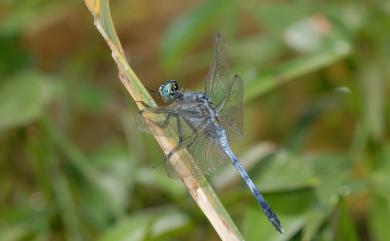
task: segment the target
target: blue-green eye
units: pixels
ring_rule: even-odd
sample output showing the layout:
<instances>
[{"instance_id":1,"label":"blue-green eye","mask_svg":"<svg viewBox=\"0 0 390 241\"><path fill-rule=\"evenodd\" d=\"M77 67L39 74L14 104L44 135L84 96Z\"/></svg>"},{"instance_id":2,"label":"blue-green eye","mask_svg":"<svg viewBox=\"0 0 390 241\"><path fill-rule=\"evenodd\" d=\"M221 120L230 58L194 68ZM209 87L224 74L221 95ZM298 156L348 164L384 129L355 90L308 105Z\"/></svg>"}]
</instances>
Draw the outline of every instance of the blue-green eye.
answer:
<instances>
[{"instance_id":1,"label":"blue-green eye","mask_svg":"<svg viewBox=\"0 0 390 241\"><path fill-rule=\"evenodd\" d=\"M160 94L163 99L168 100L170 96L171 92L170 90L170 86L165 84L163 85L161 85L159 89Z\"/></svg>"},{"instance_id":2,"label":"blue-green eye","mask_svg":"<svg viewBox=\"0 0 390 241\"><path fill-rule=\"evenodd\" d=\"M165 86L164 91L164 95L166 96L170 94L170 90L169 86Z\"/></svg>"},{"instance_id":3,"label":"blue-green eye","mask_svg":"<svg viewBox=\"0 0 390 241\"><path fill-rule=\"evenodd\" d=\"M174 80L170 80L160 86L159 91L161 96L164 100L169 101L173 99L174 97L174 93L179 90L179 87L176 81Z\"/></svg>"},{"instance_id":4,"label":"blue-green eye","mask_svg":"<svg viewBox=\"0 0 390 241\"><path fill-rule=\"evenodd\" d=\"M159 89L160 94L162 97L166 97L166 96L168 93L166 86L167 85L161 85Z\"/></svg>"}]
</instances>

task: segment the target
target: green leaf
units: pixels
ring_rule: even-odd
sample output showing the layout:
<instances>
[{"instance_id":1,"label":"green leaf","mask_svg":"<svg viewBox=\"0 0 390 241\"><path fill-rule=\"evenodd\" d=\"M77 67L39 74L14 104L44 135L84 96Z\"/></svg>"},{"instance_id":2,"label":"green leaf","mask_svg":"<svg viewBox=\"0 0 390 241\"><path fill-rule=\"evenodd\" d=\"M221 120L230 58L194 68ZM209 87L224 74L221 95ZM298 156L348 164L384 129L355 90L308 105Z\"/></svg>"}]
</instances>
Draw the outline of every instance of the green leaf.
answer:
<instances>
[{"instance_id":1,"label":"green leaf","mask_svg":"<svg viewBox=\"0 0 390 241\"><path fill-rule=\"evenodd\" d=\"M315 177L315 176L310 166L306 162L306 161L285 151L280 151L270 161L270 165L266 167L263 175L256 179L256 183L266 192L270 191L275 192L284 191L288 191L310 187L316 186L319 182L319 179ZM284 175L280 175L281 172Z\"/></svg>"},{"instance_id":2,"label":"green leaf","mask_svg":"<svg viewBox=\"0 0 390 241\"><path fill-rule=\"evenodd\" d=\"M120 145L111 143L111 144L102 146L94 155L95 155L91 164L95 165L94 168L93 184L86 187L88 190L81 192L81 203L83 212L90 217L91 220L99 227L106 225L112 217L119 217L124 213L125 213L132 199L131 197L134 184L136 166L135 164L134 157L129 154L128 150Z\"/></svg>"},{"instance_id":3,"label":"green leaf","mask_svg":"<svg viewBox=\"0 0 390 241\"><path fill-rule=\"evenodd\" d=\"M276 36L260 34L247 37L241 37L241 36L234 41L229 42L228 49L228 55L229 61L231 64L232 71L231 69L230 74L236 74L247 77L243 80L252 79L254 74L256 74L256 70L260 69L264 69L268 67L271 63L284 55L287 49L280 36ZM209 62L212 56L210 53L208 60Z\"/></svg>"},{"instance_id":4,"label":"green leaf","mask_svg":"<svg viewBox=\"0 0 390 241\"><path fill-rule=\"evenodd\" d=\"M1 33L7 35L25 31L30 28L39 26L43 22L48 21L49 17L57 16L64 10L63 6L61 9L61 2L57 1L33 0L28 1L10 1L5 8L9 11L5 11L6 17L0 23L0 27ZM59 6L57 10L55 6Z\"/></svg>"},{"instance_id":5,"label":"green leaf","mask_svg":"<svg viewBox=\"0 0 390 241\"><path fill-rule=\"evenodd\" d=\"M20 35L15 34L13 35L4 35L0 36L0 62L2 63L0 66L0 73L7 75L17 72L29 65L31 61L31 55L26 49L22 47L23 43L22 43Z\"/></svg>"},{"instance_id":6,"label":"green leaf","mask_svg":"<svg viewBox=\"0 0 390 241\"><path fill-rule=\"evenodd\" d=\"M351 192L351 187L348 182L348 175L351 169L351 163L349 159L343 156L336 155L330 154L323 154L321 155L317 155L311 158L309 163L312 165L316 176L319 178L320 182L316 189L317 197L320 204L325 206L332 207L336 205L341 195Z\"/></svg>"},{"instance_id":7,"label":"green leaf","mask_svg":"<svg viewBox=\"0 0 390 241\"><path fill-rule=\"evenodd\" d=\"M275 241L288 240L292 237L303 227L304 221L304 216L286 216L278 215L282 223L285 234L282 235L275 230L274 228L264 216L262 212L255 208L247 208L245 211L243 223L243 234L246 241L257 241L262 240Z\"/></svg>"},{"instance_id":8,"label":"green leaf","mask_svg":"<svg viewBox=\"0 0 390 241\"><path fill-rule=\"evenodd\" d=\"M313 240L318 234L318 232L321 227L321 226L329 216L331 213L331 209L327 207L324 207L316 206L308 210L306 217L306 223L303 231L302 240L305 241Z\"/></svg>"},{"instance_id":9,"label":"green leaf","mask_svg":"<svg viewBox=\"0 0 390 241\"><path fill-rule=\"evenodd\" d=\"M244 98L246 102L248 102L259 96L263 95L268 92L284 84L301 76L324 67L333 63L348 55L351 51L351 47L349 43L344 40L331 48L325 49L319 52L302 56L288 61L275 68L259 74L254 78L247 78L243 75L243 79L246 79L245 86L245 94Z\"/></svg>"},{"instance_id":10,"label":"green leaf","mask_svg":"<svg viewBox=\"0 0 390 241\"><path fill-rule=\"evenodd\" d=\"M37 72L23 72L11 78L7 82L0 86L0 130L10 128L26 125L37 119L42 113L45 107L52 97L53 87L48 77Z\"/></svg>"},{"instance_id":11,"label":"green leaf","mask_svg":"<svg viewBox=\"0 0 390 241\"><path fill-rule=\"evenodd\" d=\"M369 63L363 70L360 77L360 82L362 94L362 101L363 117L366 133L373 139L377 141L382 140L385 134L385 112L386 98L385 100L386 92L385 94L386 86L386 78L383 72L377 63Z\"/></svg>"},{"instance_id":12,"label":"green leaf","mask_svg":"<svg viewBox=\"0 0 390 241\"><path fill-rule=\"evenodd\" d=\"M162 165L161 168L154 169L150 167L144 168L139 168L135 176L137 183L146 187L153 187L153 191L155 189L161 190L164 193L170 195L171 198L179 200L182 199L185 194L185 188L175 179L169 178L164 167ZM164 165L166 164L161 164Z\"/></svg>"},{"instance_id":13,"label":"green leaf","mask_svg":"<svg viewBox=\"0 0 390 241\"><path fill-rule=\"evenodd\" d=\"M351 241L358 241L358 237L356 228L351 217L350 216L346 201L345 199L341 199L339 203L339 218L336 229L336 233L335 240L342 241L346 240Z\"/></svg>"},{"instance_id":14,"label":"green leaf","mask_svg":"<svg viewBox=\"0 0 390 241\"><path fill-rule=\"evenodd\" d=\"M227 49L229 62L231 63L231 69L230 73L233 74L237 73L241 76L244 76L248 79L253 78L253 74L256 74L255 70L265 66L279 56L283 56L286 50L286 47L280 38L277 38L273 36L263 35L252 35L254 36L241 37L229 40ZM187 75L195 74L205 70L209 65L213 55L212 48L200 52L199 51L189 54L180 59L180 68L185 69ZM204 88L203 84L201 87Z\"/></svg>"},{"instance_id":15,"label":"green leaf","mask_svg":"<svg viewBox=\"0 0 390 241\"><path fill-rule=\"evenodd\" d=\"M273 209L278 215L301 216L306 216L306 212L311 209L316 200L315 193L312 189L307 188L299 190L284 192L268 194L264 195L267 201ZM257 205L256 201L253 199L252 203Z\"/></svg>"},{"instance_id":16,"label":"green leaf","mask_svg":"<svg viewBox=\"0 0 390 241\"><path fill-rule=\"evenodd\" d=\"M1 229L0 232L0 240L5 241L14 241L21 240L25 238L31 233L31 230L26 226L28 225L20 224L18 225L11 225L6 228Z\"/></svg>"},{"instance_id":17,"label":"green leaf","mask_svg":"<svg viewBox=\"0 0 390 241\"><path fill-rule=\"evenodd\" d=\"M78 83L79 87L75 90L74 101L75 106L77 106L80 110L84 112L86 111L94 113L101 113L107 106L109 102L109 97L107 92L102 88L98 86L91 83L85 82Z\"/></svg>"},{"instance_id":18,"label":"green leaf","mask_svg":"<svg viewBox=\"0 0 390 241\"><path fill-rule=\"evenodd\" d=\"M372 195L372 201L370 207L369 220L370 234L374 237L376 241L383 241L388 240L388 237L390 237L390 229L387 227L390 227L390 179L389 175L390 169L390 163L388 162L390 159L390 148L384 150L383 156L383 160L388 161L384 163L381 168L371 174L370 179L372 184L371 189L373 190Z\"/></svg>"},{"instance_id":19,"label":"green leaf","mask_svg":"<svg viewBox=\"0 0 390 241\"><path fill-rule=\"evenodd\" d=\"M390 202L389 198L384 196L380 194L375 194L373 198L372 206L370 210L369 221L370 231L371 235L375 238L376 241L387 241L390 236Z\"/></svg>"},{"instance_id":20,"label":"green leaf","mask_svg":"<svg viewBox=\"0 0 390 241\"><path fill-rule=\"evenodd\" d=\"M163 37L161 45L161 50L162 62L168 71L176 67L181 60L181 57L195 45L206 33L214 23L220 20L226 12L232 5L235 2L231 0L211 0L213 1L208 1L177 18L167 31Z\"/></svg>"},{"instance_id":21,"label":"green leaf","mask_svg":"<svg viewBox=\"0 0 390 241\"><path fill-rule=\"evenodd\" d=\"M123 219L112 227L107 229L98 241L119 241L123 240L130 241L142 241L146 239L157 240L165 235L172 232L177 233L189 227L190 219L183 213L170 207L151 211L141 211L128 217Z\"/></svg>"},{"instance_id":22,"label":"green leaf","mask_svg":"<svg viewBox=\"0 0 390 241\"><path fill-rule=\"evenodd\" d=\"M299 20L304 16L309 15L311 10L312 5L307 2L300 2L294 1L294 7L291 7L291 3L287 2L273 2L265 3L254 5L249 9L249 13L255 17L261 25L264 25L268 32L279 33L285 29L288 25Z\"/></svg>"}]
</instances>

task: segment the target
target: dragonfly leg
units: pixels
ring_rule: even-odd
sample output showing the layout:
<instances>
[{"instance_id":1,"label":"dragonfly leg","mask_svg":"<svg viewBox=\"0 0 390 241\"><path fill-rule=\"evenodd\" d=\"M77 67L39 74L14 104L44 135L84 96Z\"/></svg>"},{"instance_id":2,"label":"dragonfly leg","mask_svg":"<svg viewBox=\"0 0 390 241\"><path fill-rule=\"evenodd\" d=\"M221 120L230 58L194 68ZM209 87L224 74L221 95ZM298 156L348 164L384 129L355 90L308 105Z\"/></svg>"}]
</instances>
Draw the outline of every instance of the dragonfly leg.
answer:
<instances>
[{"instance_id":1,"label":"dragonfly leg","mask_svg":"<svg viewBox=\"0 0 390 241\"><path fill-rule=\"evenodd\" d=\"M183 141L183 131L180 117L178 116L176 116L177 124L178 138L178 142L180 145Z\"/></svg>"},{"instance_id":2,"label":"dragonfly leg","mask_svg":"<svg viewBox=\"0 0 390 241\"><path fill-rule=\"evenodd\" d=\"M166 107L167 106L157 107L152 107L143 101L137 101L135 102L140 103L145 107L138 112L141 114L145 112L145 111L149 111L156 114L164 114L168 113L173 114L176 112L174 110Z\"/></svg>"},{"instance_id":3,"label":"dragonfly leg","mask_svg":"<svg viewBox=\"0 0 390 241\"><path fill-rule=\"evenodd\" d=\"M170 114L174 114L175 112L166 108L158 107L154 108L146 108L139 111L140 114L142 114L147 110L155 114L164 114L168 113Z\"/></svg>"},{"instance_id":4,"label":"dragonfly leg","mask_svg":"<svg viewBox=\"0 0 390 241\"><path fill-rule=\"evenodd\" d=\"M177 146L173 148L170 152L168 152L166 156L166 160L169 160L173 154L174 154L178 151L184 148L189 148L196 140L199 134L200 133L206 128L209 123L209 117L202 121L202 122L198 127L193 129L193 134L189 137L181 141L180 140L180 132L179 135L179 142Z\"/></svg>"},{"instance_id":5,"label":"dragonfly leg","mask_svg":"<svg viewBox=\"0 0 390 241\"><path fill-rule=\"evenodd\" d=\"M164 128L166 128L168 125L170 119L172 115L168 114L164 122L161 127Z\"/></svg>"},{"instance_id":6,"label":"dragonfly leg","mask_svg":"<svg viewBox=\"0 0 390 241\"><path fill-rule=\"evenodd\" d=\"M145 108L139 111L139 115L143 116L143 114L147 111L156 114L160 114L164 116L165 118L165 120L160 123L161 122L155 122L154 124L158 126L159 128L163 129L167 127L169 123L170 118L173 116L177 116L176 112L166 108L162 107L151 108L147 107L149 108ZM147 105L146 103L145 105Z\"/></svg>"},{"instance_id":7,"label":"dragonfly leg","mask_svg":"<svg viewBox=\"0 0 390 241\"><path fill-rule=\"evenodd\" d=\"M151 109L154 107L152 107L148 104L142 100L136 100L133 102L137 103L141 103L145 108Z\"/></svg>"},{"instance_id":8,"label":"dragonfly leg","mask_svg":"<svg viewBox=\"0 0 390 241\"><path fill-rule=\"evenodd\" d=\"M158 123L156 123L159 127L163 129L167 127L170 119L172 116L172 114L166 114L166 117L163 123L162 124Z\"/></svg>"},{"instance_id":9,"label":"dragonfly leg","mask_svg":"<svg viewBox=\"0 0 390 241\"><path fill-rule=\"evenodd\" d=\"M190 137L181 142L169 152L168 152L166 156L166 160L169 160L173 154L174 154L184 148L187 148L191 146L196 140L199 134L195 133Z\"/></svg>"}]
</instances>

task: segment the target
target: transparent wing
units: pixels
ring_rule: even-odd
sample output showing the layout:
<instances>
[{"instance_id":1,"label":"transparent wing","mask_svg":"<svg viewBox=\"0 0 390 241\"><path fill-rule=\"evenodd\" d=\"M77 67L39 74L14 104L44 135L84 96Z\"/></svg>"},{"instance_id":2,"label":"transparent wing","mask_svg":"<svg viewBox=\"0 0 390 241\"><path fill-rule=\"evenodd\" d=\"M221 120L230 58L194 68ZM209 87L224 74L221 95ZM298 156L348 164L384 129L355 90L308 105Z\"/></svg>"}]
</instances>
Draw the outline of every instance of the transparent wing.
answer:
<instances>
[{"instance_id":1,"label":"transparent wing","mask_svg":"<svg viewBox=\"0 0 390 241\"><path fill-rule=\"evenodd\" d=\"M159 130L167 128L169 126L176 126L176 119L173 111L168 107L155 107L157 108L146 107L139 112L136 117L136 124L138 129L144 132L151 133L154 128L157 130L156 135L161 135L166 134ZM178 134L174 132L170 136ZM170 128L174 130L176 128Z\"/></svg>"},{"instance_id":2,"label":"transparent wing","mask_svg":"<svg viewBox=\"0 0 390 241\"><path fill-rule=\"evenodd\" d=\"M138 129L144 132L151 133L153 129L155 130L154 135L161 136L165 136L171 138L177 139L178 142L179 139L183 140L191 136L193 133L194 128L184 121L183 114L177 111L181 109L178 109L173 103L172 105L160 107L147 107L141 110L138 114L136 118L136 122ZM190 110L191 105L186 108L186 104L180 108ZM167 131L162 131L163 129L167 129Z\"/></svg>"},{"instance_id":3,"label":"transparent wing","mask_svg":"<svg viewBox=\"0 0 390 241\"><path fill-rule=\"evenodd\" d=\"M195 176L199 176L200 174L207 175L211 174L216 170L224 163L229 160L227 155L225 154L223 150L213 137L207 134L208 130L200 132L196 132L196 139L187 149L192 156L194 161L193 163L189 163L190 165L191 174ZM166 166L168 175L172 178L178 177L177 176L171 165L167 164Z\"/></svg>"},{"instance_id":4,"label":"transparent wing","mask_svg":"<svg viewBox=\"0 0 390 241\"><path fill-rule=\"evenodd\" d=\"M192 155L194 159L197 166L196 168L193 168L193 173L196 177L200 170L202 174L208 175L212 173L228 160L228 157L218 143L218 140L214 137L208 134L209 130L206 130L205 132L198 136L195 143L188 148L188 150Z\"/></svg>"},{"instance_id":5,"label":"transparent wing","mask_svg":"<svg viewBox=\"0 0 390 241\"><path fill-rule=\"evenodd\" d=\"M224 95L228 87L230 79L229 76L229 67L227 55L227 49L226 51L227 46L221 34L217 33L214 52L213 57L211 64L209 68L209 72L205 84L205 90L206 94L210 97L212 102L218 106L223 99Z\"/></svg>"},{"instance_id":6,"label":"transparent wing","mask_svg":"<svg viewBox=\"0 0 390 241\"><path fill-rule=\"evenodd\" d=\"M236 75L232 78L229 77L229 67L227 55L227 46L221 34L218 33L216 37L216 44L213 58L206 81L205 90L206 88L206 94L210 97L211 101L216 107L216 109L220 116L219 120L226 131L227 135L230 140L241 140L243 136L242 120L243 86L243 82L240 77Z\"/></svg>"},{"instance_id":7,"label":"transparent wing","mask_svg":"<svg viewBox=\"0 0 390 241\"><path fill-rule=\"evenodd\" d=\"M192 143L187 148L194 158L194 163L190 166L192 175L209 174L215 171L221 164L225 162L228 158L218 144L218 140L216 136L216 132L212 123L207 121L209 119L202 114L204 105L189 104L188 106L184 105L173 107L169 107L146 108L141 111L136 119L138 128L143 131L147 132L151 132L151 128L157 128L157 130L154 134L166 134L161 131L161 133L158 130L166 128L170 128L169 136L179 139L181 137L183 143ZM170 165L166 165L167 172L170 177L176 177L175 173ZM199 123L209 123L201 128L197 128L203 125ZM191 118L192 122L184 121ZM188 140L194 139L193 143ZM196 111L191 108L198 108Z\"/></svg>"},{"instance_id":8,"label":"transparent wing","mask_svg":"<svg viewBox=\"0 0 390 241\"><path fill-rule=\"evenodd\" d=\"M191 128L195 128L196 131L192 131L196 136L194 143L190 145L187 149L192 155L195 161L196 166L193 170L193 174L196 175L199 169L203 174L209 174L215 171L219 166L225 162L228 158L219 144L218 136L217 135L218 131L209 116L210 110L202 103L198 103L192 108L184 108L180 107L180 114L190 121L192 123L198 123ZM207 123L199 132L197 127L203 125L199 123Z\"/></svg>"},{"instance_id":9,"label":"transparent wing","mask_svg":"<svg viewBox=\"0 0 390 241\"><path fill-rule=\"evenodd\" d=\"M217 106L217 110L219 114L219 121L226 131L227 135L230 140L241 140L243 137L243 107L242 109L243 103L243 82L241 78L237 75L235 75L232 80L228 89L220 106Z\"/></svg>"},{"instance_id":10,"label":"transparent wing","mask_svg":"<svg viewBox=\"0 0 390 241\"><path fill-rule=\"evenodd\" d=\"M163 135L177 139L177 145L181 142L186 145L192 142L191 146L196 146L198 150L197 152L197 156L193 155L195 162L191 164L191 174L198 175L203 172L197 164L198 160L202 160L205 155L201 153L201 150L208 152L209 145L200 147L198 140L203 140L204 130L207 129L208 118L202 114L204 105L198 104L187 104L183 105L151 108L147 107L140 111L136 118L137 127L142 131L151 133L154 128L153 134L158 135ZM175 172L169 163L165 165L168 176L172 178L177 177ZM203 168L204 170L208 169L204 162L202 162ZM186 119L197 119L194 122L186 121ZM164 128L169 128L169 131L163 132ZM194 142L190 141L194 138ZM198 158L200 156L203 158ZM210 155L211 158L214 158Z\"/></svg>"},{"instance_id":11,"label":"transparent wing","mask_svg":"<svg viewBox=\"0 0 390 241\"><path fill-rule=\"evenodd\" d=\"M227 156L219 145L214 140L210 139L203 135L198 138L198 139L194 145L189 148L189 151L193 156L197 165L197 169L194 167L194 175L197 175L199 169L203 174L208 175L214 172L223 164L228 160Z\"/></svg>"}]
</instances>

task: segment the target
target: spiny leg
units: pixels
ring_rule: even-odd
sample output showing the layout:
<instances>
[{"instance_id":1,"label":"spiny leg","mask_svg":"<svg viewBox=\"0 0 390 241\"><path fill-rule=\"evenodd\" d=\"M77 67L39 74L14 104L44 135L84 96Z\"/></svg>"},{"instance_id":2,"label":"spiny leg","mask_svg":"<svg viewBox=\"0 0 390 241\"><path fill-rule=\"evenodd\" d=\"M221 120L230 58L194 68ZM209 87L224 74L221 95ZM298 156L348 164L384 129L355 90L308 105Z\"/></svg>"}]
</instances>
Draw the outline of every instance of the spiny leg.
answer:
<instances>
[{"instance_id":1,"label":"spiny leg","mask_svg":"<svg viewBox=\"0 0 390 241\"><path fill-rule=\"evenodd\" d=\"M164 115L165 119L162 123L158 122L152 122L159 127L159 128L164 129L168 126L170 118L173 116L175 117L177 116L176 112L173 111L169 109L161 107L151 108L148 107L139 111L139 113L142 117L144 112L145 113L146 110L150 112L155 114L159 114Z\"/></svg>"},{"instance_id":2,"label":"spiny leg","mask_svg":"<svg viewBox=\"0 0 390 241\"><path fill-rule=\"evenodd\" d=\"M164 129L168 126L170 118L174 115L172 114L166 113L165 115L165 119L163 123L162 124L158 123L156 123L160 128Z\"/></svg>"},{"instance_id":3,"label":"spiny leg","mask_svg":"<svg viewBox=\"0 0 390 241\"><path fill-rule=\"evenodd\" d=\"M153 113L158 114L169 113L173 114L175 111L166 107L167 106L153 107L149 105L143 101L136 101L137 103L141 103L144 107L144 109L142 109L138 112L142 114L146 110L147 110Z\"/></svg>"},{"instance_id":4,"label":"spiny leg","mask_svg":"<svg viewBox=\"0 0 390 241\"><path fill-rule=\"evenodd\" d=\"M169 160L173 154L182 149L187 147L187 148L191 146L196 140L199 134L200 133L206 128L209 123L210 118L205 118L202 122L197 128L193 128L193 134L189 137L184 140L183 139L180 143L180 140L177 146L173 148L170 152L168 152L166 156L166 160Z\"/></svg>"},{"instance_id":5,"label":"spiny leg","mask_svg":"<svg viewBox=\"0 0 390 241\"><path fill-rule=\"evenodd\" d=\"M139 111L140 114L142 114L147 110L155 114L164 114L168 113L171 114L175 114L175 112L166 108L158 107L154 108L146 108Z\"/></svg>"},{"instance_id":6,"label":"spiny leg","mask_svg":"<svg viewBox=\"0 0 390 241\"><path fill-rule=\"evenodd\" d=\"M196 137L190 136L189 138L185 139L184 140L184 135L182 125L182 121L179 115L175 115L177 127L178 141L178 142L177 146L167 154L166 155L164 159L166 163L168 161L174 153L185 147L187 147L191 146L193 142L195 142ZM193 130L193 133L196 133L192 125L188 126Z\"/></svg>"},{"instance_id":7,"label":"spiny leg","mask_svg":"<svg viewBox=\"0 0 390 241\"><path fill-rule=\"evenodd\" d=\"M135 103L140 103L146 108L152 109L153 107L148 104L142 100L134 100Z\"/></svg>"},{"instance_id":8,"label":"spiny leg","mask_svg":"<svg viewBox=\"0 0 390 241\"><path fill-rule=\"evenodd\" d=\"M178 141L178 145L172 150L167 154L166 159L169 160L172 155L176 152L185 147L189 148L195 141L197 137L197 129L193 127L194 126L189 123L187 123L190 128L191 128L193 133L187 140L191 140L188 144L184 143L183 135L183 131L180 117L178 116L176 116L177 122L178 136L179 140Z\"/></svg>"},{"instance_id":9,"label":"spiny leg","mask_svg":"<svg viewBox=\"0 0 390 241\"><path fill-rule=\"evenodd\" d=\"M174 154L184 148L187 148L191 146L196 140L198 136L198 135L196 132L188 138L181 142L177 145L169 152L168 152L166 156L166 160L169 160L172 156Z\"/></svg>"},{"instance_id":10,"label":"spiny leg","mask_svg":"<svg viewBox=\"0 0 390 241\"><path fill-rule=\"evenodd\" d=\"M179 144L183 142L183 131L181 123L181 120L179 116L177 114L176 118L178 135L178 142Z\"/></svg>"}]
</instances>

